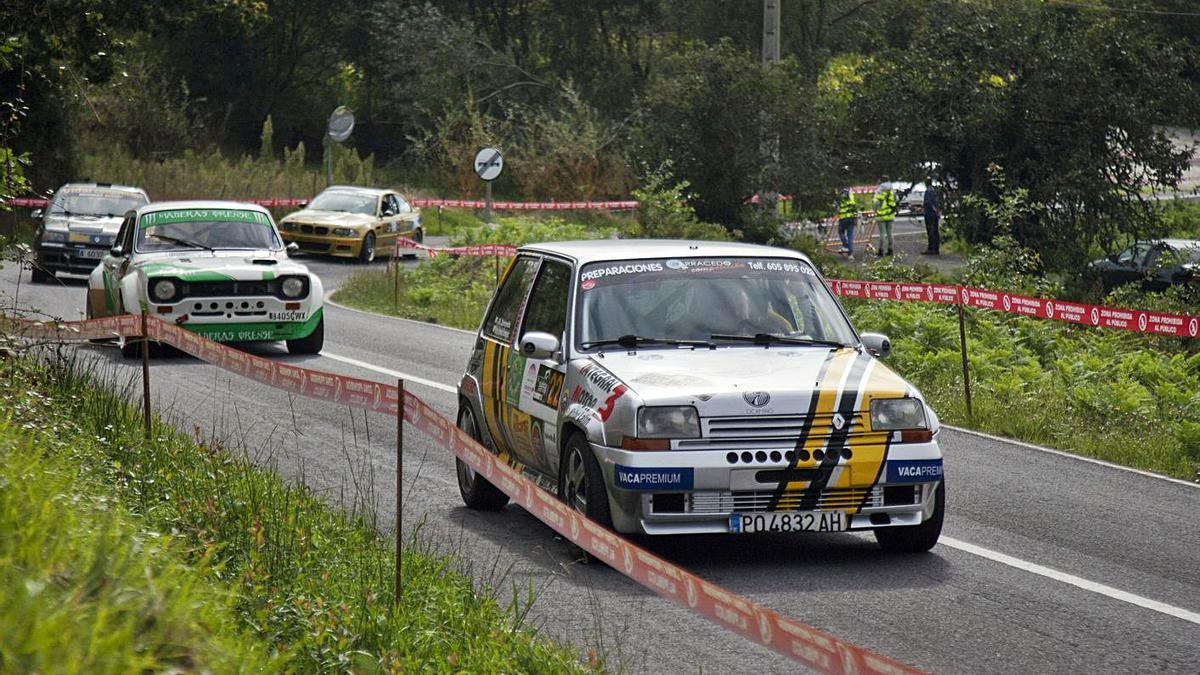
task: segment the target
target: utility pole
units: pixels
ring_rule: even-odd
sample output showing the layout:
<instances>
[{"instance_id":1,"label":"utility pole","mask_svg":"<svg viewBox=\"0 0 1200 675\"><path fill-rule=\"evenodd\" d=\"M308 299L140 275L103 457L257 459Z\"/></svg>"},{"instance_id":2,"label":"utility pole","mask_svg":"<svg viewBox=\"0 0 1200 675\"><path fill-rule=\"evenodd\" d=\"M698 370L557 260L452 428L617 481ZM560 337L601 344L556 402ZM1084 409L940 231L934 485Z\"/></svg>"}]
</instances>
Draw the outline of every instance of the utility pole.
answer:
<instances>
[{"instance_id":1,"label":"utility pole","mask_svg":"<svg viewBox=\"0 0 1200 675\"><path fill-rule=\"evenodd\" d=\"M780 60L780 25L781 17L780 6L781 0L763 0L763 22L762 55L763 66L767 67Z\"/></svg>"},{"instance_id":2,"label":"utility pole","mask_svg":"<svg viewBox=\"0 0 1200 675\"><path fill-rule=\"evenodd\" d=\"M780 44L781 0L763 0L762 63L765 70L780 61ZM770 157L769 164L773 171L779 164L779 138L768 133L769 118L764 110L760 122L763 133L761 150L764 157ZM760 185L759 195L759 206L765 214L774 214L778 199L777 186L766 185L767 181L763 180Z\"/></svg>"}]
</instances>

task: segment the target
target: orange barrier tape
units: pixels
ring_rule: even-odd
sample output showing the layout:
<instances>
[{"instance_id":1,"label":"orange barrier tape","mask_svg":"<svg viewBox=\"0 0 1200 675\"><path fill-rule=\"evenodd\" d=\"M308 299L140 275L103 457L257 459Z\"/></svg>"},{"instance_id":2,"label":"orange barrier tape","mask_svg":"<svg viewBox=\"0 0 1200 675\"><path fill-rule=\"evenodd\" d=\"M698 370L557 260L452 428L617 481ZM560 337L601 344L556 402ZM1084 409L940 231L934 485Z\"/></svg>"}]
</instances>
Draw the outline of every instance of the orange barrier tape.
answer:
<instances>
[{"instance_id":1,"label":"orange barrier tape","mask_svg":"<svg viewBox=\"0 0 1200 675\"><path fill-rule=\"evenodd\" d=\"M871 673L897 675L922 672L799 622L698 577L589 520L493 454L418 397L405 390L404 420L444 447L550 528L649 590L729 630L819 672L834 674ZM151 316L147 323L150 338L164 342L217 367L296 394L391 415L397 414L398 387L321 371L292 366L245 353ZM56 323L6 319L5 325L15 324L22 336L82 341L96 335L140 337L140 317L126 316L84 321Z\"/></svg>"},{"instance_id":2,"label":"orange barrier tape","mask_svg":"<svg viewBox=\"0 0 1200 675\"><path fill-rule=\"evenodd\" d=\"M509 257L516 255L517 247L506 244L483 244L455 247L435 247L422 244L405 237L401 237L396 239L396 245L392 251L392 258L397 257L402 249L413 249L427 252L432 258L440 254L457 255L481 257L502 256Z\"/></svg>"},{"instance_id":3,"label":"orange barrier tape","mask_svg":"<svg viewBox=\"0 0 1200 675\"><path fill-rule=\"evenodd\" d=\"M883 282L831 279L826 282L837 296L857 298L932 302L946 304L956 304L1026 316L1080 324L1094 327L1113 328L1137 332L1191 338L1200 337L1200 317L1196 316L1085 304L954 285L899 282Z\"/></svg>"}]
</instances>

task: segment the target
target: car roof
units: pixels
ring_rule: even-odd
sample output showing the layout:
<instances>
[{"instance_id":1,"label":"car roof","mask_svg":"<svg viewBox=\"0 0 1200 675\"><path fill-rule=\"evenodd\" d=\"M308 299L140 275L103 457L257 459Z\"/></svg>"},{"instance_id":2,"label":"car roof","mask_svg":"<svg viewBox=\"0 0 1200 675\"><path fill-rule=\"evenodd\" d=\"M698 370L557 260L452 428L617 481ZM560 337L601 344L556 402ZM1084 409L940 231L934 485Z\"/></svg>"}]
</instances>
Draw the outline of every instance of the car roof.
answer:
<instances>
[{"instance_id":1,"label":"car roof","mask_svg":"<svg viewBox=\"0 0 1200 675\"><path fill-rule=\"evenodd\" d=\"M355 186L336 185L325 188L322 192L353 192L366 195L377 196L382 194L395 192L393 190L387 189Z\"/></svg>"},{"instance_id":2,"label":"car roof","mask_svg":"<svg viewBox=\"0 0 1200 675\"><path fill-rule=\"evenodd\" d=\"M146 195L145 191L139 187L113 184L90 182L70 182L59 187L59 192L69 189L109 189L121 192L128 192L144 196Z\"/></svg>"},{"instance_id":3,"label":"car roof","mask_svg":"<svg viewBox=\"0 0 1200 675\"><path fill-rule=\"evenodd\" d=\"M209 200L181 200L177 201L153 202L140 207L135 211L139 217L147 213L165 210L196 209L225 209L254 211L270 215L267 209L257 204L231 201Z\"/></svg>"},{"instance_id":4,"label":"car roof","mask_svg":"<svg viewBox=\"0 0 1200 675\"><path fill-rule=\"evenodd\" d=\"M789 257L808 261L807 256L794 250L746 243L692 240L627 239L623 240L601 239L528 244L520 247L520 251L547 253L569 258L580 264L602 261L678 257Z\"/></svg>"},{"instance_id":5,"label":"car roof","mask_svg":"<svg viewBox=\"0 0 1200 675\"><path fill-rule=\"evenodd\" d=\"M1196 248L1200 247L1200 240L1174 239L1162 239L1161 242L1175 249L1188 248Z\"/></svg>"}]
</instances>

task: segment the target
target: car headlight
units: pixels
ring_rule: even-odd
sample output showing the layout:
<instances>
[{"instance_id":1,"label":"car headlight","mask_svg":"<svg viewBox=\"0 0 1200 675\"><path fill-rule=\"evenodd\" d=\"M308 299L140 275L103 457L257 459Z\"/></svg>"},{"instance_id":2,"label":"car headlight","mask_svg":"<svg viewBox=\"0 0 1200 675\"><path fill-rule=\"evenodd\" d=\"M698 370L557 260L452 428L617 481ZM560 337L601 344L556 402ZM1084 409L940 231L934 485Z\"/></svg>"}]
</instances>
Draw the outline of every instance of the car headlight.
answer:
<instances>
[{"instance_id":1,"label":"car headlight","mask_svg":"<svg viewBox=\"0 0 1200 675\"><path fill-rule=\"evenodd\" d=\"M162 279L154 281L151 287L151 294L152 298L160 302L168 302L176 296L178 288L175 282L169 279Z\"/></svg>"},{"instance_id":2,"label":"car headlight","mask_svg":"<svg viewBox=\"0 0 1200 675\"><path fill-rule=\"evenodd\" d=\"M41 241L45 242L56 243L65 243L68 239L68 231L52 230L44 230Z\"/></svg>"},{"instance_id":3,"label":"car headlight","mask_svg":"<svg viewBox=\"0 0 1200 675\"><path fill-rule=\"evenodd\" d=\"M878 431L928 429L928 423L923 402L915 398L894 398L871 400L870 407L871 429Z\"/></svg>"},{"instance_id":4,"label":"car headlight","mask_svg":"<svg viewBox=\"0 0 1200 675\"><path fill-rule=\"evenodd\" d=\"M296 223L290 222L284 222L280 224L280 228L284 231L296 231L297 227Z\"/></svg>"},{"instance_id":5,"label":"car headlight","mask_svg":"<svg viewBox=\"0 0 1200 675\"><path fill-rule=\"evenodd\" d=\"M662 406L660 407L644 407L639 410L638 417L638 438L700 438L700 428L698 412L694 406Z\"/></svg>"},{"instance_id":6,"label":"car headlight","mask_svg":"<svg viewBox=\"0 0 1200 675\"><path fill-rule=\"evenodd\" d=\"M283 280L280 287L282 294L288 298L300 298L306 291L306 284L305 280L299 277L288 277Z\"/></svg>"},{"instance_id":7,"label":"car headlight","mask_svg":"<svg viewBox=\"0 0 1200 675\"><path fill-rule=\"evenodd\" d=\"M347 237L354 236L357 232L352 228L338 227L331 230L333 235L341 237Z\"/></svg>"}]
</instances>

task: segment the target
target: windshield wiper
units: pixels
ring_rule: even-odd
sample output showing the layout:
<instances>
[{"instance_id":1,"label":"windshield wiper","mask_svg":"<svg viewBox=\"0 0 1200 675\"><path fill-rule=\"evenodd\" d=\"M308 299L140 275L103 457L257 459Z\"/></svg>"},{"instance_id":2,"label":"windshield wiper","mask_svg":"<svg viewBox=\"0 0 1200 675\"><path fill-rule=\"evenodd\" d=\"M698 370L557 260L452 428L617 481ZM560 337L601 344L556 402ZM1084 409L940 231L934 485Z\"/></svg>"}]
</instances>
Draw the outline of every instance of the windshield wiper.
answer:
<instances>
[{"instance_id":1,"label":"windshield wiper","mask_svg":"<svg viewBox=\"0 0 1200 675\"><path fill-rule=\"evenodd\" d=\"M211 251L215 253L215 249L207 245L192 241L158 234L150 234L146 236L172 243Z\"/></svg>"},{"instance_id":2,"label":"windshield wiper","mask_svg":"<svg viewBox=\"0 0 1200 675\"><path fill-rule=\"evenodd\" d=\"M753 335L741 335L713 334L709 337L714 340L723 340L747 342L762 345L767 345L775 343L782 344L793 344L809 346L823 346L835 348L843 348L849 346L841 342L828 340L820 340L796 336L792 336L769 333L757 333Z\"/></svg>"},{"instance_id":3,"label":"windshield wiper","mask_svg":"<svg viewBox=\"0 0 1200 675\"><path fill-rule=\"evenodd\" d=\"M627 348L633 348L640 345L659 345L705 347L715 347L711 342L703 340L684 340L665 338L652 338L631 334L627 334L616 338L583 342L580 346L585 349L596 347L616 345Z\"/></svg>"}]
</instances>

